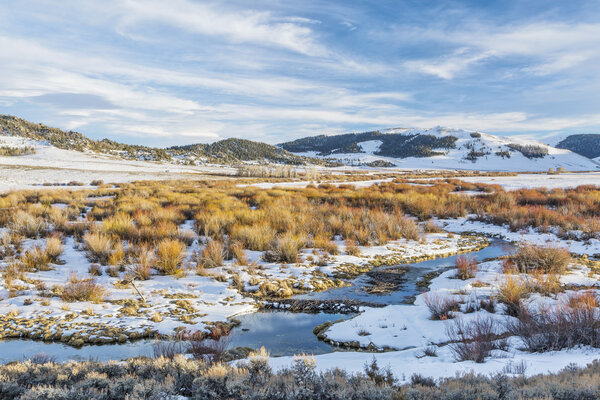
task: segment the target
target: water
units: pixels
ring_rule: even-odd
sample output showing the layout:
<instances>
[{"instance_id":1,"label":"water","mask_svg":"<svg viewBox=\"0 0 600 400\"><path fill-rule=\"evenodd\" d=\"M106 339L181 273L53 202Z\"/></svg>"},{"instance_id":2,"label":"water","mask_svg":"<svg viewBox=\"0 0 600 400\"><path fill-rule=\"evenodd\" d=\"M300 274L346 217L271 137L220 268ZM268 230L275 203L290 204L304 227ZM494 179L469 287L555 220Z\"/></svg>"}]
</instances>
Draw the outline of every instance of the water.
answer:
<instances>
[{"instance_id":1,"label":"water","mask_svg":"<svg viewBox=\"0 0 600 400\"><path fill-rule=\"evenodd\" d=\"M352 286L332 289L326 291L303 294L294 297L300 299L337 300L345 300L350 299L382 304L388 305L405 303L423 291L416 284L425 274L435 271L453 267L456 259L459 255L443 258L439 258L411 264L404 265L408 270L403 276L403 281L398 289L393 292L384 294L375 294L369 293L364 289L368 288L370 278L364 274L352 280ZM476 252L468 253L469 256L475 257L480 262L488 258L494 258L508 254L514 249L514 246L507 242L500 240L493 240L488 247ZM386 269L395 267L390 267L384 266L377 269Z\"/></svg>"},{"instance_id":2,"label":"water","mask_svg":"<svg viewBox=\"0 0 600 400\"><path fill-rule=\"evenodd\" d=\"M241 320L241 325L233 329L230 347L244 347L259 348L263 346L269 350L272 356L286 356L300 353L315 354L330 353L333 347L317 339L313 332L314 327L328 321L332 322L352 317L347 314L332 314L320 313L316 314L294 313L286 311L278 311L274 310L243 315L235 318Z\"/></svg>"},{"instance_id":3,"label":"water","mask_svg":"<svg viewBox=\"0 0 600 400\"><path fill-rule=\"evenodd\" d=\"M242 324L232 330L229 347L249 347L257 349L263 346L269 350L272 356L287 356L301 353L312 354L320 354L332 352L335 348L318 340L312 328L327 321L335 321L352 317L352 315L318 313L311 314L272 310L243 315L236 317ZM58 361L94 359L98 361L119 360L140 356L152 356L154 341L146 340L123 344L101 345L93 345L77 348L58 343L48 343L19 339L0 341L0 363L26 359L40 353L51 355ZM368 285L369 278L363 274L352 281L353 287L331 289L327 291L296 296L299 299L339 300L352 299L384 304L397 304L405 302L422 291L416 284L426 273L452 267L457 256L452 256L405 265L409 269L403 276L403 281L395 292L383 294L369 294L364 290ZM494 239L488 247L469 254L481 261L487 258L493 258L510 253L515 247L504 241ZM383 269L392 267L378 267Z\"/></svg>"},{"instance_id":4,"label":"water","mask_svg":"<svg viewBox=\"0 0 600 400\"><path fill-rule=\"evenodd\" d=\"M0 341L0 363L29 359L33 356L42 353L50 356L58 362L73 360L77 361L92 360L102 361L119 360L141 356L153 356L153 345L154 341L149 340L145 340L120 344L94 345L77 348L60 343L48 343L37 341L18 339L11 339Z\"/></svg>"}]
</instances>

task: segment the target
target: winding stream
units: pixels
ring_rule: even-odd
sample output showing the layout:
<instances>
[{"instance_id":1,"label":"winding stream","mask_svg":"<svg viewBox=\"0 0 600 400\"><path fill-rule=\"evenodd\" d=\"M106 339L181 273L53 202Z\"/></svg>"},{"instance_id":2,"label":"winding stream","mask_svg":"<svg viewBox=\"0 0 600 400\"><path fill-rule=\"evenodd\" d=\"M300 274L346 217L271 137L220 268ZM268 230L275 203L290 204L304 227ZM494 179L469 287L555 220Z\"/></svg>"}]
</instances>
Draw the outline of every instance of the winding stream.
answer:
<instances>
[{"instance_id":1,"label":"winding stream","mask_svg":"<svg viewBox=\"0 0 600 400\"><path fill-rule=\"evenodd\" d=\"M301 353L320 354L332 352L337 349L317 339L313 332L314 327L328 321L332 322L353 316L348 314L304 313L293 313L286 311L262 311L235 317L242 322L239 326L233 329L229 341L229 348L242 347L259 348L263 346L274 356L287 356ZM39 353L50 355L57 361L80 360L94 359L98 361L119 360L139 356L152 356L154 341L144 340L122 344L102 345L91 345L80 348L76 348L60 343L46 343L38 341L16 339L0 341L0 363L27 359ZM386 305L405 303L422 291L417 284L427 273L452 267L457 256L451 256L407 265L400 284L393 292L381 294L369 293L365 290L370 286L370 278L366 275L362 275L352 280L352 286L296 296L293 298L320 300L340 300L353 299ZM514 246L502 240L493 240L489 246L476 252L468 253L480 261L505 255L511 252ZM378 270L399 267L379 267Z\"/></svg>"}]
</instances>

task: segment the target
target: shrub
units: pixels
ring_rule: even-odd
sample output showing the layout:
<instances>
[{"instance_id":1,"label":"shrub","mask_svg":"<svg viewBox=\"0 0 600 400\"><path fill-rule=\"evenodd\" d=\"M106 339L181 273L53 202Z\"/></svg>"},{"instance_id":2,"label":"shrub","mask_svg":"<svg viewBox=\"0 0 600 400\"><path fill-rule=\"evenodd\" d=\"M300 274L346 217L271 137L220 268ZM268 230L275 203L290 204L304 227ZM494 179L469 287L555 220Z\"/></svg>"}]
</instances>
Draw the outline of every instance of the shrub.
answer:
<instances>
[{"instance_id":1,"label":"shrub","mask_svg":"<svg viewBox=\"0 0 600 400\"><path fill-rule=\"evenodd\" d=\"M560 248L535 246L531 245L522 245L513 258L520 272L529 273L533 271L540 270L545 273L564 273L570 261L570 257L569 253L566 249Z\"/></svg>"},{"instance_id":2,"label":"shrub","mask_svg":"<svg viewBox=\"0 0 600 400\"><path fill-rule=\"evenodd\" d=\"M277 238L273 243L271 247L264 255L265 261L270 262L293 263L297 262L299 249L301 248L303 241L298 237L288 233Z\"/></svg>"},{"instance_id":3,"label":"shrub","mask_svg":"<svg viewBox=\"0 0 600 400\"><path fill-rule=\"evenodd\" d=\"M337 243L329 239L322 237L318 237L313 239L313 247L319 249L323 250L332 255L336 255L339 254L338 246Z\"/></svg>"},{"instance_id":4,"label":"shrub","mask_svg":"<svg viewBox=\"0 0 600 400\"><path fill-rule=\"evenodd\" d=\"M345 241L345 250L346 254L354 256L360 256L361 252L355 240L349 239Z\"/></svg>"},{"instance_id":5,"label":"shrub","mask_svg":"<svg viewBox=\"0 0 600 400\"><path fill-rule=\"evenodd\" d=\"M471 360L481 364L487 358L493 350L499 347L495 342L496 336L495 332L496 328L496 323L494 319L490 317L479 317L467 323L459 317L446 327L448 337L451 342L450 347L457 361Z\"/></svg>"},{"instance_id":6,"label":"shrub","mask_svg":"<svg viewBox=\"0 0 600 400\"><path fill-rule=\"evenodd\" d=\"M238 265L248 265L248 260L246 256L244 247L243 243L236 241L232 242L230 242L229 247L230 253L231 251L233 258L234 256L236 260Z\"/></svg>"},{"instance_id":7,"label":"shrub","mask_svg":"<svg viewBox=\"0 0 600 400\"><path fill-rule=\"evenodd\" d=\"M45 250L40 247L42 246L36 245L22 255L20 260L25 270L30 271L46 271L51 269L50 264L50 259Z\"/></svg>"},{"instance_id":8,"label":"shrub","mask_svg":"<svg viewBox=\"0 0 600 400\"><path fill-rule=\"evenodd\" d=\"M523 312L519 315L518 320L509 324L509 332L522 340L527 350L534 352L555 351L582 345L600 348L600 318L594 309L587 307L579 307L573 308L560 305L551 308L543 307L534 313L528 312Z\"/></svg>"},{"instance_id":9,"label":"shrub","mask_svg":"<svg viewBox=\"0 0 600 400\"><path fill-rule=\"evenodd\" d=\"M102 274L102 270L100 265L95 263L91 264L88 270L89 273L93 276L101 276Z\"/></svg>"},{"instance_id":10,"label":"shrub","mask_svg":"<svg viewBox=\"0 0 600 400\"><path fill-rule=\"evenodd\" d=\"M455 260L455 265L457 269L457 274L458 278L464 280L474 278L476 274L478 269L478 265L476 259L470 257L464 256L458 256Z\"/></svg>"},{"instance_id":11,"label":"shrub","mask_svg":"<svg viewBox=\"0 0 600 400\"><path fill-rule=\"evenodd\" d=\"M204 332L198 331L185 331L179 338L185 342L187 352L192 355L195 359L205 361L211 363L217 363L223 361L225 353L229 344L228 338L218 326L208 337Z\"/></svg>"},{"instance_id":12,"label":"shrub","mask_svg":"<svg viewBox=\"0 0 600 400\"><path fill-rule=\"evenodd\" d=\"M113 266L118 266L122 265L125 259L125 253L123 245L121 241L119 240L114 247L114 248L107 261L107 264Z\"/></svg>"},{"instance_id":13,"label":"shrub","mask_svg":"<svg viewBox=\"0 0 600 400\"><path fill-rule=\"evenodd\" d=\"M574 309L582 308L589 309L596 309L599 305L598 299L594 291L582 291L580 292L576 292L570 295L568 302L568 306Z\"/></svg>"},{"instance_id":14,"label":"shrub","mask_svg":"<svg viewBox=\"0 0 600 400\"><path fill-rule=\"evenodd\" d=\"M222 241L213 240L209 240L197 260L197 266L203 268L213 268L222 266L224 261L224 250Z\"/></svg>"},{"instance_id":15,"label":"shrub","mask_svg":"<svg viewBox=\"0 0 600 400\"><path fill-rule=\"evenodd\" d=\"M503 303L506 307L506 314L512 316L516 316L520 314L522 310L521 301L523 299L530 293L530 290L525 282L518 278L507 277L502 285L499 285L497 297L499 302Z\"/></svg>"},{"instance_id":16,"label":"shrub","mask_svg":"<svg viewBox=\"0 0 600 400\"><path fill-rule=\"evenodd\" d=\"M409 240L417 241L421 239L421 235L418 224L414 220L404 217L399 220L399 229L401 236Z\"/></svg>"},{"instance_id":17,"label":"shrub","mask_svg":"<svg viewBox=\"0 0 600 400\"><path fill-rule=\"evenodd\" d=\"M426 233L436 233L443 232L443 228L442 230L434 221L430 220L429 220L424 224L424 228L423 228Z\"/></svg>"},{"instance_id":18,"label":"shrub","mask_svg":"<svg viewBox=\"0 0 600 400\"><path fill-rule=\"evenodd\" d=\"M154 251L147 246L141 245L137 252L136 262L133 267L133 271L136 278L140 280L146 280L150 279L151 275L151 269L155 267L156 257Z\"/></svg>"},{"instance_id":19,"label":"shrub","mask_svg":"<svg viewBox=\"0 0 600 400\"><path fill-rule=\"evenodd\" d=\"M459 311L460 302L453 297L449 296L442 296L435 294L434 295L426 294L424 298L425 303L429 310L431 314L431 319L436 320L445 320L454 318L453 312Z\"/></svg>"},{"instance_id":20,"label":"shrub","mask_svg":"<svg viewBox=\"0 0 600 400\"><path fill-rule=\"evenodd\" d=\"M185 245L176 239L163 239L158 245L156 253L157 257L156 266L157 270L162 273L168 275L175 275L179 270L181 264L185 257Z\"/></svg>"},{"instance_id":21,"label":"shrub","mask_svg":"<svg viewBox=\"0 0 600 400\"><path fill-rule=\"evenodd\" d=\"M86 248L89 252L90 258L94 261L106 264L112 252L114 244L113 240L107 235L99 232L90 233L90 232L85 234L83 238Z\"/></svg>"},{"instance_id":22,"label":"shrub","mask_svg":"<svg viewBox=\"0 0 600 400\"><path fill-rule=\"evenodd\" d=\"M102 221L102 229L105 233L117 235L122 238L126 239L131 237L134 229L133 220L129 214L122 213L118 213L113 216L106 218Z\"/></svg>"},{"instance_id":23,"label":"shrub","mask_svg":"<svg viewBox=\"0 0 600 400\"><path fill-rule=\"evenodd\" d=\"M102 285L95 283L94 278L84 279L80 279L73 273L68 283L62 287L60 295L61 299L68 302L85 301L90 301L95 303L99 303L103 301L105 297L105 290Z\"/></svg>"},{"instance_id":24,"label":"shrub","mask_svg":"<svg viewBox=\"0 0 600 400\"><path fill-rule=\"evenodd\" d=\"M46 239L46 245L45 250L47 255L52 262L56 262L60 256L63 252L63 247L61 239L55 236Z\"/></svg>"},{"instance_id":25,"label":"shrub","mask_svg":"<svg viewBox=\"0 0 600 400\"><path fill-rule=\"evenodd\" d=\"M15 213L9 226L10 229L14 232L30 238L36 238L42 235L47 231L48 227L46 223L43 218L34 216L29 213L25 211L20 210Z\"/></svg>"},{"instance_id":26,"label":"shrub","mask_svg":"<svg viewBox=\"0 0 600 400\"><path fill-rule=\"evenodd\" d=\"M502 260L502 270L504 274L514 274L518 273L518 271L514 262L511 258L506 258Z\"/></svg>"}]
</instances>

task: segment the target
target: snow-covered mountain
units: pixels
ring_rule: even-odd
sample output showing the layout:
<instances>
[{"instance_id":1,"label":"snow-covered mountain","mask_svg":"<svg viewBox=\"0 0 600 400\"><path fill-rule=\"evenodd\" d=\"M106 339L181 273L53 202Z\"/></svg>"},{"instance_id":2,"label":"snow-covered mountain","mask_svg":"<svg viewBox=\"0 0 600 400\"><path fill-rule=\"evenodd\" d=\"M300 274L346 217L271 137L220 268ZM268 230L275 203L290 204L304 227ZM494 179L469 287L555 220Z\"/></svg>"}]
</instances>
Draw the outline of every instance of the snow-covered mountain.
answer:
<instances>
[{"instance_id":1,"label":"snow-covered mountain","mask_svg":"<svg viewBox=\"0 0 600 400\"><path fill-rule=\"evenodd\" d=\"M430 129L398 128L364 133L309 137L281 144L279 146L298 155L331 159L350 165L391 166L402 168L429 168L495 171L546 171L552 168L563 168L568 171L582 171L597 170L600 166L597 162L566 149L560 149L545 144L540 141L515 137L502 137L484 133L438 127Z\"/></svg>"}]
</instances>

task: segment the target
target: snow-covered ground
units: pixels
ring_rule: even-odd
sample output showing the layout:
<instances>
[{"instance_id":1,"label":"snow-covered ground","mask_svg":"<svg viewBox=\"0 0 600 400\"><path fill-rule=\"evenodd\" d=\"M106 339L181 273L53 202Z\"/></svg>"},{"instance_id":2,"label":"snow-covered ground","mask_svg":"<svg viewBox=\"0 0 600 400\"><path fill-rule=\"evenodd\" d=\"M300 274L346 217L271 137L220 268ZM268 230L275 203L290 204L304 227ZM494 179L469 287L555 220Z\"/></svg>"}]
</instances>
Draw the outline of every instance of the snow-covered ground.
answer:
<instances>
[{"instance_id":1,"label":"snow-covered ground","mask_svg":"<svg viewBox=\"0 0 600 400\"><path fill-rule=\"evenodd\" d=\"M508 241L520 243L525 242L545 246L562 247L567 249L572 253L591 256L600 255L600 240L592 238L585 241L577 240L568 240L560 238L554 233L539 232L535 229L531 227L517 232L512 232L508 226L499 226L469 219L469 217L464 218L448 219L439 219L438 221L444 229L453 232L461 233L468 232L474 232L504 239Z\"/></svg>"},{"instance_id":2,"label":"snow-covered ground","mask_svg":"<svg viewBox=\"0 0 600 400\"><path fill-rule=\"evenodd\" d=\"M524 188L535 188L544 187L549 189L562 188L573 188L582 185L600 185L600 172L591 172L589 173L568 173L555 175L539 174L519 174L515 176L502 176L488 177L484 176L474 177L464 177L459 179L469 182L477 183L494 184L500 185L507 190L514 190Z\"/></svg>"},{"instance_id":3,"label":"snow-covered ground","mask_svg":"<svg viewBox=\"0 0 600 400\"><path fill-rule=\"evenodd\" d=\"M35 154L7 157L0 157L0 192L11 190L36 188L45 183L66 183L74 181L88 184L93 180L102 180L113 183L126 182L137 180L157 180L191 178L198 178L205 174L213 173L230 174L235 172L234 168L223 166L187 166L171 163L167 163L123 160L117 157L86 152L63 150L37 141L16 137L0 135L0 146L21 147L29 146L35 148Z\"/></svg>"},{"instance_id":4,"label":"snow-covered ground","mask_svg":"<svg viewBox=\"0 0 600 400\"><path fill-rule=\"evenodd\" d=\"M204 329L209 324L227 319L238 314L256 311L257 300L247 295L271 284L269 292L276 297L279 292L294 290L304 292L320 290L344 284L337 277L354 273L354 266L363 272L390 259L395 263L415 261L424 257L440 257L476 249L486 245L486 239L478 237L429 233L420 242L403 239L393 241L384 246L360 247L361 256L351 256L344 253L328 256L325 263L317 262L319 252L312 249L304 249L297 263L284 264L263 261L263 252L246 250L249 265L236 265L233 260L226 261L222 267L210 268L198 275L193 254L201 252L205 238L198 236L186 250L185 274L176 276L152 275L150 280L136 281L135 285L145 300L141 304L139 294L134 287L122 283L122 276L110 276L107 266L96 266L102 273L98 276L91 276L92 265L81 245L69 237L65 240L61 263L53 263L48 271L26 272L23 277L14 277L10 289L5 285L0 288L0 320L0 336L12 336L19 331L42 336L62 335L61 339L54 340L72 341L69 335L78 331L80 340L114 340L114 328L126 339L152 330L165 335L175 334L177 328ZM106 290L106 299L99 303L86 301L69 303L61 300L55 290L67 283L72 273L80 279L92 279ZM42 239L36 240L29 239L22 242L23 252L44 244ZM194 221L186 221L179 229L190 232ZM243 289L232 287L235 275L243 284ZM0 261L0 268L6 268L11 261L7 259ZM337 240L340 251L345 249L344 241Z\"/></svg>"},{"instance_id":5,"label":"snow-covered ground","mask_svg":"<svg viewBox=\"0 0 600 400\"><path fill-rule=\"evenodd\" d=\"M466 373L492 374L502 372L524 373L529 376L541 373L556 372L570 364L584 366L600 357L598 349L587 347L541 353L532 353L522 350L522 342L516 337L510 337L502 350L494 350L483 364L472 361L457 361L449 341L447 329L459 320L466 322L480 318L492 318L496 323L494 330L498 334L505 332L506 322L513 318L503 314L503 305L497 303L495 314L482 310L468 312L468 306L490 298L506 278L499 260L480 263L478 272L474 278L463 280L455 278L456 270L449 270L432 280L429 292L417 296L414 305L392 305L381 308L364 308L362 313L355 317L332 325L324 334L329 340L342 343L359 342L361 347L374 346L380 348L391 348L396 350L381 353L359 352L336 352L315 356L317 370L324 370L341 367L351 372L363 371L366 364L376 359L380 367L389 367L401 384L408 382L414 373L435 378L449 377ZM459 311L454 313L456 319L440 320L431 320L429 310L425 302L426 298L437 297L442 298L453 298L462 302ZM572 263L569 272L560 278L562 283L588 285L597 282L598 276L591 277L589 268ZM568 291L552 298L533 293L527 300L528 307L533 308L563 304L567 302L572 292ZM288 367L293 360L292 356L270 359L271 365L276 368ZM436 355L426 355L424 351L433 349Z\"/></svg>"}]
</instances>

